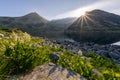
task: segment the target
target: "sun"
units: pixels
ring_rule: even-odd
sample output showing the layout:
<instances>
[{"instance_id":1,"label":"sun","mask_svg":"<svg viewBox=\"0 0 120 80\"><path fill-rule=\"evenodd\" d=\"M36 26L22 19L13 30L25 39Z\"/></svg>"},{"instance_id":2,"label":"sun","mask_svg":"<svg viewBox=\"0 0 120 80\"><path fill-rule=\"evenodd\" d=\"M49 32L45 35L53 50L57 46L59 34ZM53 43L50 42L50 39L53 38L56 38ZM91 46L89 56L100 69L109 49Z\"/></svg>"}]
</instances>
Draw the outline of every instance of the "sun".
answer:
<instances>
[{"instance_id":1,"label":"sun","mask_svg":"<svg viewBox=\"0 0 120 80\"><path fill-rule=\"evenodd\" d=\"M86 15L86 11L82 11L81 14L81 16L85 16Z\"/></svg>"}]
</instances>

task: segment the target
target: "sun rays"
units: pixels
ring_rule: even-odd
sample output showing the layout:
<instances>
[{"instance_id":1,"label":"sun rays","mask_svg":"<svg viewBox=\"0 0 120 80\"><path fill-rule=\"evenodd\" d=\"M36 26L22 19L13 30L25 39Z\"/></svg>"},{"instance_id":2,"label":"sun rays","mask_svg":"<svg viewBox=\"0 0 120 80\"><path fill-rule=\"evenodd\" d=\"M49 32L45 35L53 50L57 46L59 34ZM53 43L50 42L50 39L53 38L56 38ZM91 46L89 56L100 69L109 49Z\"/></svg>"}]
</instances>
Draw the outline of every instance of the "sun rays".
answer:
<instances>
[{"instance_id":1,"label":"sun rays","mask_svg":"<svg viewBox=\"0 0 120 80\"><path fill-rule=\"evenodd\" d=\"M81 13L84 15L80 15L82 16L78 19L77 24L79 24L81 31L85 25L85 27L88 27L90 23L94 24L92 25L97 24L93 19L92 20L90 16L95 16L91 14L89 14L86 12L83 13L85 14Z\"/></svg>"},{"instance_id":2,"label":"sun rays","mask_svg":"<svg viewBox=\"0 0 120 80\"><path fill-rule=\"evenodd\" d=\"M73 22L72 26L73 25L77 24L79 28L77 31L80 33L80 41L82 44L82 35L84 34L84 30L90 30L91 32L92 28L88 25L92 24L93 26L97 24L95 21L96 20L94 20L90 17L95 15L89 14L89 12L85 12L81 14L83 15L80 16L80 18L78 18L75 24Z\"/></svg>"}]
</instances>

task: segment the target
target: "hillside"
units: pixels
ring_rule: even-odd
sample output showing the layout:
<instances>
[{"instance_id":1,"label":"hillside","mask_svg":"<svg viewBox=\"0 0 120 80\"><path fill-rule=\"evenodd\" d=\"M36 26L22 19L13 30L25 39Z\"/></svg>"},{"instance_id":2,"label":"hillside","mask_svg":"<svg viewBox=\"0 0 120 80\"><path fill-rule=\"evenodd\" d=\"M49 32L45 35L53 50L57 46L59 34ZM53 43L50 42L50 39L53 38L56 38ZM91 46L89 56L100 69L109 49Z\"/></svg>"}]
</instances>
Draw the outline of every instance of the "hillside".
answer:
<instances>
[{"instance_id":1,"label":"hillside","mask_svg":"<svg viewBox=\"0 0 120 80\"><path fill-rule=\"evenodd\" d=\"M100 10L92 10L94 11L86 12L86 14L78 18L73 24L68 27L69 28L65 30L66 33L69 37L74 39L80 42L93 42L101 44L110 44L115 42L120 41L120 16L115 14Z\"/></svg>"},{"instance_id":2,"label":"hillside","mask_svg":"<svg viewBox=\"0 0 120 80\"><path fill-rule=\"evenodd\" d=\"M46 77L44 76L47 76L47 79L54 79L55 77L56 76L52 75L53 73L57 75L58 74L61 72L57 69L64 71L64 72L68 71L67 74L63 75L64 76L59 78L63 79L69 80L68 79L68 78L72 78L73 80L76 78L79 80L82 78L82 80L89 79L107 80L112 79L119 79L120 77L120 66L116 65L113 61L103 56L97 55L91 52L90 52L87 54L83 55L81 51L80 50L75 54L72 52L63 48L62 47L61 45L53 43L54 42L45 39L31 36L29 34L13 29L15 30L11 30L5 29L4 30L0 30L0 47L1 45L0 52L0 57L0 80L11 80L15 79L20 80L22 79L19 78L23 78L22 80L31 79L33 79L33 77L36 79L46 79ZM39 77L42 75L44 74L46 75ZM50 64L47 63L52 63L52 65ZM17 75L15 78L14 75ZM58 75L56 78L58 78L59 79ZM48 76L51 76L51 78L49 77ZM41 70L42 68L42 72Z\"/></svg>"}]
</instances>

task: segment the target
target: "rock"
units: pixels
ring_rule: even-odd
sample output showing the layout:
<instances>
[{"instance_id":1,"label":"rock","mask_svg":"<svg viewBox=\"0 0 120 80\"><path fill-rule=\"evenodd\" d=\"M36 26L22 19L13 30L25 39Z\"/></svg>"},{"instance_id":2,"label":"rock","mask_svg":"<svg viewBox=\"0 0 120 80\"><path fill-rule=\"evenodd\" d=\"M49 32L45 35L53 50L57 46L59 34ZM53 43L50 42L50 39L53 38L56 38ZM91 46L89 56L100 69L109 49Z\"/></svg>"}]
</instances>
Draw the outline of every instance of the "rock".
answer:
<instances>
[{"instance_id":1,"label":"rock","mask_svg":"<svg viewBox=\"0 0 120 80\"><path fill-rule=\"evenodd\" d=\"M52 53L54 54L50 54L50 57L49 55L51 62L56 63L59 59L59 55L56 53Z\"/></svg>"},{"instance_id":2,"label":"rock","mask_svg":"<svg viewBox=\"0 0 120 80\"><path fill-rule=\"evenodd\" d=\"M112 57L111 58L118 60L120 57L118 54L111 52L108 54Z\"/></svg>"},{"instance_id":3,"label":"rock","mask_svg":"<svg viewBox=\"0 0 120 80\"><path fill-rule=\"evenodd\" d=\"M103 77L103 74L101 73L97 70L96 69L92 69L91 73L98 77Z\"/></svg>"},{"instance_id":4,"label":"rock","mask_svg":"<svg viewBox=\"0 0 120 80\"><path fill-rule=\"evenodd\" d=\"M96 53L96 54L104 56L110 59L115 61L115 63L119 64L118 58L119 60L120 56L120 46L112 45L108 44L104 45L101 45L93 43L88 42L84 43L80 43L75 41L71 41L68 39L69 40L64 40L60 41L62 40L57 41L55 41L59 43L59 45L63 45L60 47L62 48L69 51L73 52L73 53L76 57L77 55L78 54L82 52L82 56L83 55L90 52ZM81 52L78 51L81 50Z\"/></svg>"},{"instance_id":5,"label":"rock","mask_svg":"<svg viewBox=\"0 0 120 80\"><path fill-rule=\"evenodd\" d=\"M55 64L49 63L50 64L46 64L41 66L36 67L32 72L27 74L24 76L19 79L21 80L87 80L81 76L77 73L73 71L69 70L68 69L56 66Z\"/></svg>"}]
</instances>

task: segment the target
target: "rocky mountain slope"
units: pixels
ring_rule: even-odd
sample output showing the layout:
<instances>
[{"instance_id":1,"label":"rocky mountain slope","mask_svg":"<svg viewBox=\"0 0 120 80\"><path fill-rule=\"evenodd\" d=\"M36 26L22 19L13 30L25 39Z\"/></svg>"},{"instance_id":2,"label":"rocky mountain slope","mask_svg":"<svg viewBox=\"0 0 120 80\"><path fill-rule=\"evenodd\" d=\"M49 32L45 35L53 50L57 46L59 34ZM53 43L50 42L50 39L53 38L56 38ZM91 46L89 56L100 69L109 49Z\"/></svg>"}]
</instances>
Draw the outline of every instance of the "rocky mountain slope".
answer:
<instances>
[{"instance_id":1,"label":"rocky mountain slope","mask_svg":"<svg viewBox=\"0 0 120 80\"><path fill-rule=\"evenodd\" d=\"M66 31L65 29L66 34L70 37L78 41L83 42L93 42L101 44L107 44L115 42L120 41L120 16L112 13L107 12L100 10L92 10L94 11L86 12L86 14L80 17L71 25L69 27Z\"/></svg>"}]
</instances>

